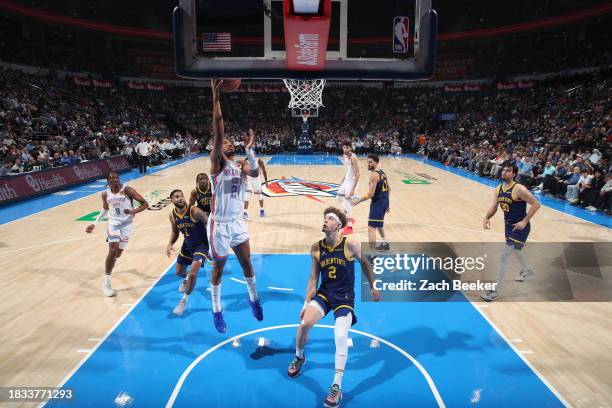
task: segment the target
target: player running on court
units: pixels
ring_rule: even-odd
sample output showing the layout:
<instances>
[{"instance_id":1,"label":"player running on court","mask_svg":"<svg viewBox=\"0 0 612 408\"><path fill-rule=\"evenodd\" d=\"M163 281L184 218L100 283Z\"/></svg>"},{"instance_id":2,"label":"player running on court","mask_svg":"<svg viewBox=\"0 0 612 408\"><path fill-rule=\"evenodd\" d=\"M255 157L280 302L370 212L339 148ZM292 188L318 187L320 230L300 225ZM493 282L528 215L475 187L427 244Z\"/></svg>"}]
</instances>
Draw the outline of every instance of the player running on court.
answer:
<instances>
[{"instance_id":1,"label":"player running on court","mask_svg":"<svg viewBox=\"0 0 612 408\"><path fill-rule=\"evenodd\" d=\"M348 235L354 233L352 228L354 221L352 217L352 204L350 200L354 195L360 176L357 156L352 151L352 147L350 141L345 141L342 146L343 150L343 158L345 169L345 173L340 184L341 184L337 193L337 198L341 207L344 211L347 217L347 225L342 231L342 235Z\"/></svg>"},{"instance_id":2,"label":"player running on court","mask_svg":"<svg viewBox=\"0 0 612 408\"><path fill-rule=\"evenodd\" d=\"M509 255L515 254L521 265L521 269L515 280L523 283L533 272L533 267L528 264L523 254L522 250L530 232L530 220L540 208L540 204L527 188L514 180L518 172L517 166L509 163L504 163L501 175L503 182L495 191L493 201L482 224L485 229L490 229L491 225L490 220L497 211L498 204L504 214L506 247L502 251L499 271L495 290L490 291L480 296L486 301L494 301L498 298L503 279L508 267ZM527 204L531 205L527 213Z\"/></svg>"},{"instance_id":3,"label":"player running on court","mask_svg":"<svg viewBox=\"0 0 612 408\"><path fill-rule=\"evenodd\" d=\"M220 80L211 80L213 99L213 144L210 156L211 165L212 193L211 215L208 221L208 235L213 263L213 268L211 274L211 288L213 308L213 317L215 328L223 334L227 329L222 310L220 298L222 273L231 247L242 268L248 291L248 300L255 318L259 321L263 320L263 313L256 287L254 270L251 264L249 238L245 221L242 217L247 174L256 177L259 173L259 165L253 148L255 140L255 134L250 128L245 138L246 161L238 162L233 160L235 151L233 142L225 137L224 126L219 95Z\"/></svg>"},{"instance_id":4,"label":"player running on court","mask_svg":"<svg viewBox=\"0 0 612 408\"><path fill-rule=\"evenodd\" d=\"M131 236L134 216L148 208L148 203L138 192L131 187L121 183L118 173L114 172L110 172L107 176L108 188L101 193L103 208L96 219L94 224L90 224L86 229L86 233L92 233L99 222L108 215L107 240L109 244L109 250L105 264L105 273L103 285L103 289L104 295L110 297L115 296L116 292L112 287L111 282L111 275L117 259L121 256ZM141 204L135 210L132 205L134 199Z\"/></svg>"},{"instance_id":5,"label":"player running on court","mask_svg":"<svg viewBox=\"0 0 612 408\"><path fill-rule=\"evenodd\" d=\"M247 219L248 215L247 211L251 194L256 194L260 205L259 213L260 217L265 217L264 205L264 201L261 187L262 185L261 181L261 177L262 171L264 176L265 183L266 185L268 181L267 172L263 160L258 159L258 163L260 171L256 177L247 176L247 186L245 198L244 209L244 218Z\"/></svg>"},{"instance_id":6,"label":"player running on court","mask_svg":"<svg viewBox=\"0 0 612 408\"><path fill-rule=\"evenodd\" d=\"M347 223L346 217L342 211L336 208L330 207L324 210L324 221L322 230L325 234L325 238L311 245L312 268L307 287L305 304L300 313L300 325L297 330L296 339L296 355L288 369L288 375L293 378L298 376L306 361L304 350L310 329L331 311L333 311L335 322L334 333L336 349L334 378L325 402L325 407L337 407L342 397L341 386L348 354L348 329L358 321L354 313L355 288L354 263L357 258L369 283L372 299L377 302L380 298L380 292L374 288L374 280L371 267L361 252L360 244L341 235L340 231ZM319 279L321 283L317 290Z\"/></svg>"},{"instance_id":7,"label":"player running on court","mask_svg":"<svg viewBox=\"0 0 612 408\"><path fill-rule=\"evenodd\" d=\"M196 177L196 187L192 191L190 195L189 205L195 205L208 215L210 214L211 210L212 193L210 181L206 173L199 173Z\"/></svg>"},{"instance_id":8,"label":"player running on court","mask_svg":"<svg viewBox=\"0 0 612 408\"><path fill-rule=\"evenodd\" d=\"M171 257L174 252L173 246L182 232L184 238L182 246L177 257L176 273L182 280L179 290L183 295L177 306L173 309L173 313L179 317L183 314L190 295L195 287L199 270L206 261L209 248L206 232L206 226L208 217L201 209L194 205L187 205L183 192L175 188L170 195L174 208L169 216L171 225L171 235L166 250L167 256ZM185 269L190 266L188 273Z\"/></svg>"},{"instance_id":9,"label":"player running on court","mask_svg":"<svg viewBox=\"0 0 612 408\"><path fill-rule=\"evenodd\" d=\"M370 245L370 249L385 250L390 249L384 230L384 215L390 211L390 188L386 174L379 166L380 158L376 155L372 154L368 156L367 166L371 173L369 179L369 186L368 193L352 202L354 206L366 200L371 199L368 223L368 238ZM381 244L376 247L376 235L377 231L381 237Z\"/></svg>"}]
</instances>

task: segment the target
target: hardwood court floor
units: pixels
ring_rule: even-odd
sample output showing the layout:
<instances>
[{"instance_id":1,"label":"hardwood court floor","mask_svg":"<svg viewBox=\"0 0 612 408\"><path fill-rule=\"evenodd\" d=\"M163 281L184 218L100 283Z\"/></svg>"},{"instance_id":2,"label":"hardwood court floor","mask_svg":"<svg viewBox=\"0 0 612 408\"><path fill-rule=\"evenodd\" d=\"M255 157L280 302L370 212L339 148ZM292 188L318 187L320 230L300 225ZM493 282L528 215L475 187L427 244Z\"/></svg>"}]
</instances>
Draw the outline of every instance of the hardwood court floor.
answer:
<instances>
[{"instance_id":1,"label":"hardwood court floor","mask_svg":"<svg viewBox=\"0 0 612 408\"><path fill-rule=\"evenodd\" d=\"M171 206L138 214L129 246L117 263L112 285L119 291L115 298L104 298L101 289L104 260L106 256L105 225L101 224L92 235L85 234L86 222L76 220L101 208L100 195L95 194L0 227L0 386L53 386L59 384L169 267L173 261L165 256L165 247L169 237L168 214ZM596 406L609 404L612 387L608 379L612 377L612 347L608 340L612 332L612 306L608 303L498 303L480 307L481 312L505 335L533 366L573 406ZM482 230L481 222L493 194L491 188L415 160L388 158L381 161L392 186L391 210L384 225L390 240L410 242L503 242L503 217L497 213L491 230ZM256 253L306 253L311 243L321 238L322 210L335 199L298 197L265 198L266 218L258 218L256 199L251 200L249 227L252 251ZM543 206L532 223L531 241L550 242L582 241L611 242L612 234L608 229ZM209 170L208 159L199 158L128 183L160 208L165 204L161 201L173 188L182 188L187 194L193 186L196 173ZM268 169L269 179L298 177L303 180L340 183L343 166L294 166L270 165ZM355 239L366 242L368 203L355 207ZM426 185L401 183L417 172L436 179ZM364 194L367 184L367 167L364 159L360 159L361 179L357 192Z\"/></svg>"}]
</instances>

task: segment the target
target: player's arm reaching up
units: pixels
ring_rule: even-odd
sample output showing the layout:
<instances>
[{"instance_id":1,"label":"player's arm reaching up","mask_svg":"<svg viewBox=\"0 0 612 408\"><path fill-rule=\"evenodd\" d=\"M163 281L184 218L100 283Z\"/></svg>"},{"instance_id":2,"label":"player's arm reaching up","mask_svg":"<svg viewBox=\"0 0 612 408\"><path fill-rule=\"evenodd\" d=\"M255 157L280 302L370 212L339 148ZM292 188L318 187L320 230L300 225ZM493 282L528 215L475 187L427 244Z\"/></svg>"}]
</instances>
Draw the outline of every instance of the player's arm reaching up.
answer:
<instances>
[{"instance_id":1,"label":"player's arm reaching up","mask_svg":"<svg viewBox=\"0 0 612 408\"><path fill-rule=\"evenodd\" d=\"M354 175L355 177L353 185L351 189L351 190L346 197L349 200L354 196L356 187L358 183L360 176L358 161L357 157L353 154L351 158L351 165L354 170Z\"/></svg>"},{"instance_id":2,"label":"player's arm reaching up","mask_svg":"<svg viewBox=\"0 0 612 408\"><path fill-rule=\"evenodd\" d=\"M95 220L95 223L91 224L86 227L86 233L92 233L98 223L107 215L109 208L107 200L107 195L105 190L101 195L103 204L103 208L98 215Z\"/></svg>"},{"instance_id":3,"label":"player's arm reaching up","mask_svg":"<svg viewBox=\"0 0 612 408\"><path fill-rule=\"evenodd\" d=\"M305 309L308 304L317 293L317 289L319 277L320 268L319 263L319 257L318 242L315 242L311 247L311 255L312 263L311 274L308 281L305 299L304 306L300 313L300 320L302 320Z\"/></svg>"},{"instance_id":4,"label":"player's arm reaching up","mask_svg":"<svg viewBox=\"0 0 612 408\"><path fill-rule=\"evenodd\" d=\"M127 187L125 190L126 195L132 199L140 203L139 207L129 210L125 210L126 214L129 212L132 216L145 210L149 207L149 205L145 198L140 195L137 191L130 187Z\"/></svg>"},{"instance_id":5,"label":"player's arm reaching up","mask_svg":"<svg viewBox=\"0 0 612 408\"><path fill-rule=\"evenodd\" d=\"M173 244L178 240L180 233L177 227L176 227L172 213L170 213L169 216L171 227L171 236L166 248L166 253L169 258L173 255L174 251Z\"/></svg>"},{"instance_id":6,"label":"player's arm reaching up","mask_svg":"<svg viewBox=\"0 0 612 408\"><path fill-rule=\"evenodd\" d=\"M494 190L494 194L493 201L487 213L483 222L483 228L485 229L489 229L491 228L491 224L490 219L494 216L497 211L498 205L498 191L499 187Z\"/></svg>"},{"instance_id":7,"label":"player's arm reaching up","mask_svg":"<svg viewBox=\"0 0 612 408\"><path fill-rule=\"evenodd\" d=\"M216 174L220 172L224 165L223 148L223 139L225 135L224 130L224 123L222 115L220 100L220 88L221 80L213 79L211 82L213 105L212 113L213 135L213 142L210 157L211 164L210 170L211 174Z\"/></svg>"},{"instance_id":8,"label":"player's arm reaching up","mask_svg":"<svg viewBox=\"0 0 612 408\"><path fill-rule=\"evenodd\" d=\"M524 185L516 184L514 188L518 198L526 202L530 207L524 219L517 223L513 225L513 230L523 230L527 225L529 221L535 214L539 210L541 206L539 202Z\"/></svg>"},{"instance_id":9,"label":"player's arm reaching up","mask_svg":"<svg viewBox=\"0 0 612 408\"><path fill-rule=\"evenodd\" d=\"M376 290L374 286L374 278L371 266L365 256L361 251L360 243L351 239L347 239L347 246L349 250L350 255L359 260L362 270L368 281L370 288L371 297L373 301L380 301L380 291Z\"/></svg>"},{"instance_id":10,"label":"player's arm reaching up","mask_svg":"<svg viewBox=\"0 0 612 408\"><path fill-rule=\"evenodd\" d=\"M249 129L244 138L244 143L248 166L243 165L243 172L252 177L258 177L259 173L259 162L255 155L254 147L255 145L255 134L253 130Z\"/></svg>"},{"instance_id":11,"label":"player's arm reaching up","mask_svg":"<svg viewBox=\"0 0 612 408\"><path fill-rule=\"evenodd\" d=\"M370 175L369 180L369 184L368 191L364 196L357 198L352 201L352 205L354 206L373 197L375 193L377 184L380 179L380 175L376 172L372 172Z\"/></svg>"}]
</instances>

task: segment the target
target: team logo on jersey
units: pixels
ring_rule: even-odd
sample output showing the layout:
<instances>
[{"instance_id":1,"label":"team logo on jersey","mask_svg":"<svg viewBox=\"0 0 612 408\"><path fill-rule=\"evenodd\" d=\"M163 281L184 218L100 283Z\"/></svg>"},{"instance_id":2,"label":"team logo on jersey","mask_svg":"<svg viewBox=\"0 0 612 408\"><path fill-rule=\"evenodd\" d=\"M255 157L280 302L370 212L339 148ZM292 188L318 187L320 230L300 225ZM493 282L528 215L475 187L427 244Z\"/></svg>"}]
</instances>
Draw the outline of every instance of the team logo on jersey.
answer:
<instances>
[{"instance_id":1,"label":"team logo on jersey","mask_svg":"<svg viewBox=\"0 0 612 408\"><path fill-rule=\"evenodd\" d=\"M262 185L262 192L265 196L270 197L306 196L335 197L336 193L339 188L339 184L317 181L313 181L303 180L295 178L289 179L277 179L269 180L267 184Z\"/></svg>"}]
</instances>

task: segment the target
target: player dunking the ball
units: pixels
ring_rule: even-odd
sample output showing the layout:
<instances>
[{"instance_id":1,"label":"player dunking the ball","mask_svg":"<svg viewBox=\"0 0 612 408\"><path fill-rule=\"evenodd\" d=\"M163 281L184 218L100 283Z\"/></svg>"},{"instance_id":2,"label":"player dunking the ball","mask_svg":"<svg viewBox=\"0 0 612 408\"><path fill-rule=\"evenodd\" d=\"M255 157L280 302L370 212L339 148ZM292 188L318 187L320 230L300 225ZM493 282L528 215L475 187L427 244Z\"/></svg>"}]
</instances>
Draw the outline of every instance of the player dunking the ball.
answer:
<instances>
[{"instance_id":1,"label":"player dunking the ball","mask_svg":"<svg viewBox=\"0 0 612 408\"><path fill-rule=\"evenodd\" d=\"M356 205L371 198L368 222L368 237L370 249L385 250L390 249L383 227L385 214L390 211L390 188L386 174L379 166L380 159L376 154L370 154L367 163L368 168L371 172L369 180L369 184L368 193L362 197L354 200L352 205ZM381 244L376 247L376 234L377 230L381 237Z\"/></svg>"},{"instance_id":2,"label":"player dunking the ball","mask_svg":"<svg viewBox=\"0 0 612 408\"><path fill-rule=\"evenodd\" d=\"M343 152L343 159L345 168L345 172L341 184L337 193L337 198L341 207L344 211L347 217L347 225L342 231L342 235L348 235L354 233L352 228L354 221L352 217L352 205L350 201L354 194L360 176L357 156L352 151L352 147L350 141L345 141L342 146Z\"/></svg>"},{"instance_id":3,"label":"player dunking the ball","mask_svg":"<svg viewBox=\"0 0 612 408\"><path fill-rule=\"evenodd\" d=\"M533 273L533 269L527 262L522 252L530 231L530 220L542 206L526 187L514 181L518 171L516 166L509 163L504 163L501 175L503 182L495 191L493 201L483 221L483 227L488 230L491 226L490 220L496 212L498 204L504 214L506 245L502 252L496 286L494 290L481 295L482 299L489 302L497 300L504 276L508 268L509 257L514 253L521 265L521 269L515 280L523 283ZM527 204L531 205L527 212Z\"/></svg>"},{"instance_id":4,"label":"player dunking the ball","mask_svg":"<svg viewBox=\"0 0 612 408\"><path fill-rule=\"evenodd\" d=\"M335 360L335 372L332 384L324 404L327 407L338 407L342 397L341 386L348 354L348 329L358 321L354 313L355 288L354 263L357 258L369 283L372 299L376 301L380 300L380 292L374 288L374 280L371 267L361 252L360 244L341 235L340 230L348 223L345 214L337 208L330 207L324 210L324 221L322 230L325 234L325 238L311 245L312 268L307 287L305 303L300 313L301 324L298 328L296 338L296 355L288 369L288 375L293 378L299 375L306 361L304 350L310 329L332 310L335 318L334 334L336 347ZM321 283L317 290L319 279Z\"/></svg>"},{"instance_id":5,"label":"player dunking the ball","mask_svg":"<svg viewBox=\"0 0 612 408\"><path fill-rule=\"evenodd\" d=\"M254 270L251 264L249 238L245 221L242 217L247 174L255 178L259 173L258 163L254 150L255 134L250 128L244 142L247 157L247 161L237 162L233 160L235 150L232 141L225 137L223 120L219 95L221 80L211 80L213 99L213 144L210 156L211 166L212 192L211 215L208 221L208 235L210 246L210 251L213 261L213 268L211 274L211 286L213 309L213 317L215 328L222 333L226 332L226 324L223 316L220 298L221 288L221 276L231 247L242 268L248 291L248 300L255 318L259 321L263 320L263 313L256 287Z\"/></svg>"},{"instance_id":6,"label":"player dunking the ball","mask_svg":"<svg viewBox=\"0 0 612 408\"><path fill-rule=\"evenodd\" d=\"M183 295L177 306L172 310L175 315L180 316L184 313L189 297L195 286L199 270L206 261L209 250L208 240L206 234L207 214L195 205L187 205L183 192L176 188L170 194L174 208L169 216L171 227L171 235L166 250L167 256L171 257L174 251L173 246L182 232L184 238L183 243L177 259L176 274L183 279L179 290ZM190 266L189 273L184 269Z\"/></svg>"},{"instance_id":7,"label":"player dunking the ball","mask_svg":"<svg viewBox=\"0 0 612 408\"><path fill-rule=\"evenodd\" d=\"M210 181L206 173L199 173L196 177L196 187L192 191L190 196L189 205L191 206L195 205L208 215L209 215L211 211L211 207L212 193Z\"/></svg>"},{"instance_id":8,"label":"player dunking the ball","mask_svg":"<svg viewBox=\"0 0 612 408\"><path fill-rule=\"evenodd\" d=\"M94 224L90 224L86 229L86 233L92 233L99 222L108 215L107 241L109 244L109 250L105 264L105 273L103 285L103 289L104 295L110 297L115 296L116 293L111 284L111 275L117 259L121 256L129 240L132 230L134 216L148 208L148 203L138 192L131 187L121 183L118 173L114 172L110 172L107 176L108 188L102 194L102 200L103 208L96 219ZM136 208L131 207L134 199L141 204Z\"/></svg>"}]
</instances>

